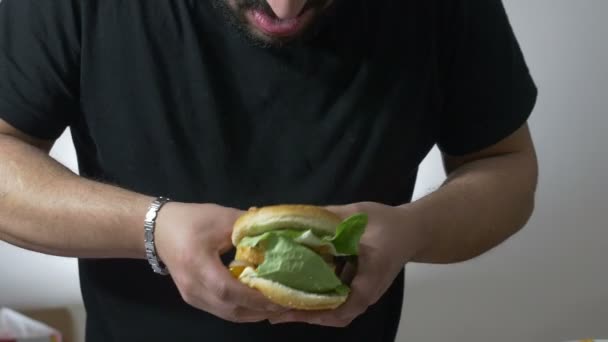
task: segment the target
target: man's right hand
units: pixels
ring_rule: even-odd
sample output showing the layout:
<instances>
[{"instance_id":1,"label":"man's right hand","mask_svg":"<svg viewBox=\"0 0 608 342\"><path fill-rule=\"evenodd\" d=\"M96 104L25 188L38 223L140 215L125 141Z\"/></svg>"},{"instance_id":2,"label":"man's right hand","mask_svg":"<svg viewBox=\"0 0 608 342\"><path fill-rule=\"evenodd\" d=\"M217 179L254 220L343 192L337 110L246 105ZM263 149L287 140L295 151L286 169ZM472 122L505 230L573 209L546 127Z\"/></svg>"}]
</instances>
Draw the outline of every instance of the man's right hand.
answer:
<instances>
[{"instance_id":1,"label":"man's right hand","mask_svg":"<svg viewBox=\"0 0 608 342\"><path fill-rule=\"evenodd\" d=\"M259 292L248 287L235 279L221 261L220 256L232 248L231 237L233 224L243 212L239 210L210 204L190 204L170 202L163 207L158 216L155 239L159 257L167 266L185 302L197 308L233 322L253 322L262 321L286 309L270 302Z\"/></svg>"}]
</instances>

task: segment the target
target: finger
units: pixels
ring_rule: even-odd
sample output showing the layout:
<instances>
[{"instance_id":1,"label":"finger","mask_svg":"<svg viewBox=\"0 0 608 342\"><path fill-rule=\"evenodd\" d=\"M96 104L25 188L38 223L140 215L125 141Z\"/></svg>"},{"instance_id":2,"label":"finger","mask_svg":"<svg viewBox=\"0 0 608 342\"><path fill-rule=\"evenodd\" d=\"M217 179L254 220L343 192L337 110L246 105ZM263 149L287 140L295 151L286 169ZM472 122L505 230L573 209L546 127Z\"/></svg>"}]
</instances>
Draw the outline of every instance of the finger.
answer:
<instances>
[{"instance_id":1,"label":"finger","mask_svg":"<svg viewBox=\"0 0 608 342\"><path fill-rule=\"evenodd\" d=\"M229 212L228 216L218 221L216 225L217 229L214 240L212 246L222 254L234 247L232 243L232 235L234 223L239 217L245 213L245 211L243 211L231 208L225 208Z\"/></svg>"},{"instance_id":2,"label":"finger","mask_svg":"<svg viewBox=\"0 0 608 342\"><path fill-rule=\"evenodd\" d=\"M228 318L230 321L242 323L247 323L260 322L268 319L269 315L267 312L261 312L241 307L237 307L237 308L228 312Z\"/></svg>"},{"instance_id":3,"label":"finger","mask_svg":"<svg viewBox=\"0 0 608 342\"><path fill-rule=\"evenodd\" d=\"M358 276L353 281L351 288L351 293L347 301L335 310L315 311L305 311L293 310L280 315L274 316L270 319L271 324L275 324L291 322L301 322L325 326L338 327L343 327L348 325L357 317L366 311L370 304L370 298L374 296L374 292L373 281L364 277Z\"/></svg>"},{"instance_id":4,"label":"finger","mask_svg":"<svg viewBox=\"0 0 608 342\"><path fill-rule=\"evenodd\" d=\"M179 287L183 300L188 304L196 308L210 313L224 319L237 322L254 322L266 320L270 315L268 311L260 311L239 307L238 305L220 301L220 300L210 295L210 291L207 290L201 280L191 279L186 285Z\"/></svg>"},{"instance_id":5,"label":"finger","mask_svg":"<svg viewBox=\"0 0 608 342\"><path fill-rule=\"evenodd\" d=\"M356 268L354 276L350 285L353 296L353 301L361 301L360 305L365 305L366 308L375 303L383 292L382 287L384 276L379 267L371 262L371 255L373 252L372 248L364 244L360 244L360 254L357 260ZM363 297L359 299L358 295L363 295Z\"/></svg>"},{"instance_id":6,"label":"finger","mask_svg":"<svg viewBox=\"0 0 608 342\"><path fill-rule=\"evenodd\" d=\"M205 281L205 287L210 291L210 295L222 302L233 304L249 309L258 311L275 312L283 312L284 308L271 302L258 291L253 289L242 283L233 277L220 261L219 257L215 256L212 261L206 265L206 269L202 270Z\"/></svg>"},{"instance_id":7,"label":"finger","mask_svg":"<svg viewBox=\"0 0 608 342\"><path fill-rule=\"evenodd\" d=\"M325 209L334 213L344 219L348 217L356 212L356 210L352 204L348 204L350 205L330 205L325 207Z\"/></svg>"},{"instance_id":8,"label":"finger","mask_svg":"<svg viewBox=\"0 0 608 342\"><path fill-rule=\"evenodd\" d=\"M215 239L214 243L212 247L221 254L223 254L234 248L232 241L232 232L233 230L231 226L226 225L225 227L219 228L220 232Z\"/></svg>"},{"instance_id":9,"label":"finger","mask_svg":"<svg viewBox=\"0 0 608 342\"><path fill-rule=\"evenodd\" d=\"M351 284L357 272L357 268L358 268L356 263L348 262L346 262L343 268L340 273L340 280L345 284Z\"/></svg>"},{"instance_id":10,"label":"finger","mask_svg":"<svg viewBox=\"0 0 608 342\"><path fill-rule=\"evenodd\" d=\"M212 298L209 302L200 299L195 301L191 305L214 315L228 321L240 323L249 323L258 322L266 320L269 316L268 312L263 312L227 304Z\"/></svg>"}]
</instances>

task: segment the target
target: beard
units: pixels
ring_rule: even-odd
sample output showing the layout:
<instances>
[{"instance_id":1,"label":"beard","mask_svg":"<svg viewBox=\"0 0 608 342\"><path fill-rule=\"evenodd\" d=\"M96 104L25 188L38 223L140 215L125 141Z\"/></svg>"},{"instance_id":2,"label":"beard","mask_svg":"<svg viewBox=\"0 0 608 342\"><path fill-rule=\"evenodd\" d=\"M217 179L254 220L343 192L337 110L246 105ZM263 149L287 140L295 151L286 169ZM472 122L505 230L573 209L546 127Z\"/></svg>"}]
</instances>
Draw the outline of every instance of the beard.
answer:
<instances>
[{"instance_id":1,"label":"beard","mask_svg":"<svg viewBox=\"0 0 608 342\"><path fill-rule=\"evenodd\" d=\"M295 36L291 37L275 37L263 36L254 32L247 20L245 15L247 11L254 10L262 11L270 17L276 17L272 9L266 0L234 0L235 9L227 2L230 0L211 0L212 5L221 12L225 20L252 44L263 47L275 47L280 46L310 37L315 28L320 20L320 16L330 8L334 1L330 0L308 0L301 13L310 10L315 11L314 15L315 17L312 23Z\"/></svg>"}]
</instances>

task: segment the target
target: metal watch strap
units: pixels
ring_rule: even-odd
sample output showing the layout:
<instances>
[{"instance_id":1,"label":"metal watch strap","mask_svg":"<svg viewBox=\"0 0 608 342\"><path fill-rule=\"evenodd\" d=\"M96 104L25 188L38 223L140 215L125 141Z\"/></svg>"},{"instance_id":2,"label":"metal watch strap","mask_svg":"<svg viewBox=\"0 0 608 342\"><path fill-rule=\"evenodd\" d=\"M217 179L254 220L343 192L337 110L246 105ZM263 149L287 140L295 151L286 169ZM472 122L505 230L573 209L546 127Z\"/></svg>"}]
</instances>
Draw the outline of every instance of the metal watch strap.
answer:
<instances>
[{"instance_id":1,"label":"metal watch strap","mask_svg":"<svg viewBox=\"0 0 608 342\"><path fill-rule=\"evenodd\" d=\"M147 259L155 273L162 275L168 275L169 273L167 268L158 256L155 243L155 234L156 220L159 212L163 205L170 201L170 198L158 197L150 205L145 217L144 226L144 238L146 254Z\"/></svg>"}]
</instances>

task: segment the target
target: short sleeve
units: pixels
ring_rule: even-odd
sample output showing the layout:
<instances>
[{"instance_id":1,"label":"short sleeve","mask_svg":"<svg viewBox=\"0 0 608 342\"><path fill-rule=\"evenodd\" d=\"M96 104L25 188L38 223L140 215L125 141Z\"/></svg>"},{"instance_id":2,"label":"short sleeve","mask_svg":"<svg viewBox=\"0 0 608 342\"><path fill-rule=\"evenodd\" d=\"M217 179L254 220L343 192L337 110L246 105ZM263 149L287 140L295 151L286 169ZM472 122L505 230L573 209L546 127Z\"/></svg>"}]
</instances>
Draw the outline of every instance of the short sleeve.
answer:
<instances>
[{"instance_id":1,"label":"short sleeve","mask_svg":"<svg viewBox=\"0 0 608 342\"><path fill-rule=\"evenodd\" d=\"M445 3L440 36L440 52L439 63L441 90L443 99L439 123L438 146L442 152L451 155L462 155L475 152L492 145L505 138L526 123L536 103L537 90L509 21L505 8L500 0L456 0Z\"/></svg>"},{"instance_id":2,"label":"short sleeve","mask_svg":"<svg viewBox=\"0 0 608 342\"><path fill-rule=\"evenodd\" d=\"M70 123L79 111L79 36L78 9L75 1L69 0L1 0L0 5L0 118L27 134L43 139L56 139Z\"/></svg>"}]
</instances>

